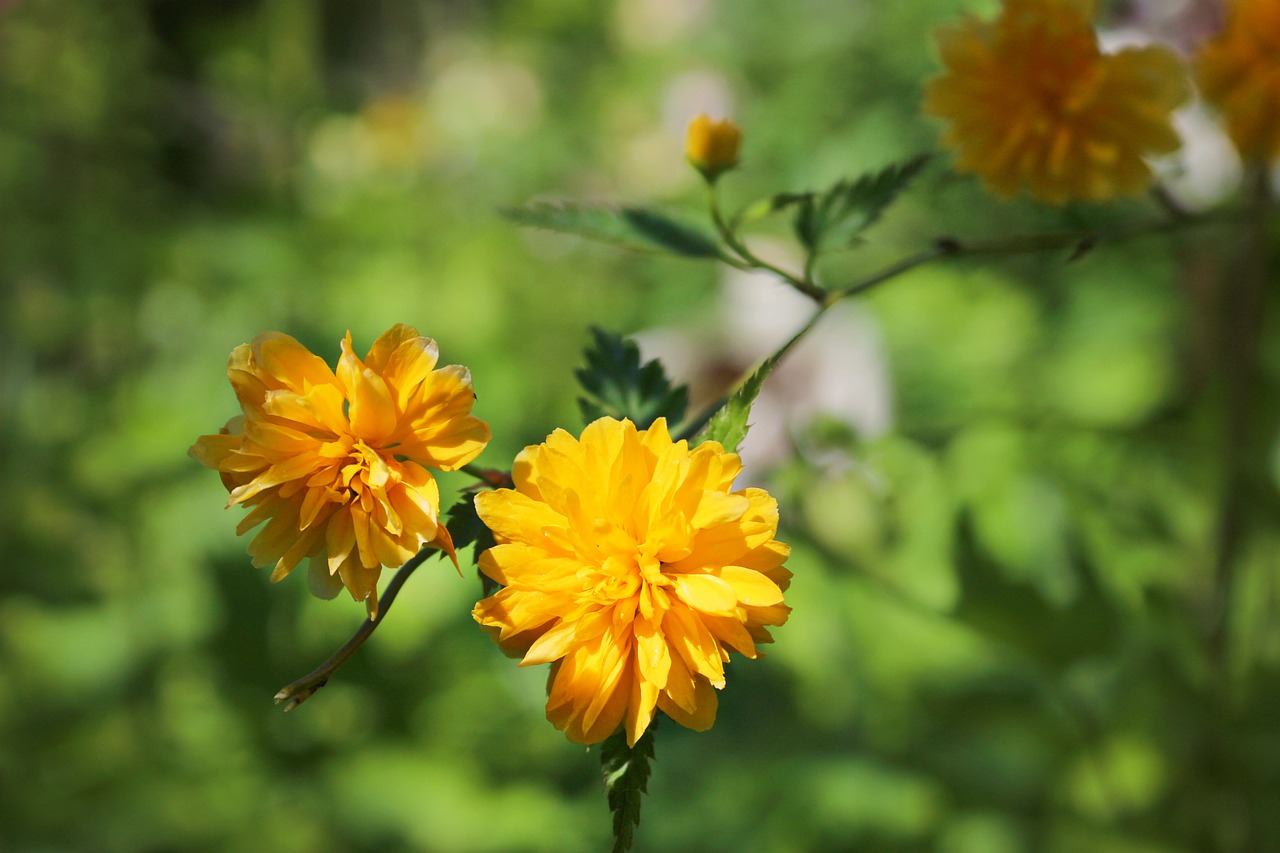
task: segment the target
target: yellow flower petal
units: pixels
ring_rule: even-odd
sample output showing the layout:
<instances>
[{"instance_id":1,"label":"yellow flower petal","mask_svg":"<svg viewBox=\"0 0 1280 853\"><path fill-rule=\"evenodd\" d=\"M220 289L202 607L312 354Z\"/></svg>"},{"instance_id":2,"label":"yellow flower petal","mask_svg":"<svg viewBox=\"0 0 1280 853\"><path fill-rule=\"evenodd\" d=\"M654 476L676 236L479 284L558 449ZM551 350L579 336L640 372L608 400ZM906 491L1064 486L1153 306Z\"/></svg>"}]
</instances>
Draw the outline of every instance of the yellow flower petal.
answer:
<instances>
[{"instance_id":1,"label":"yellow flower petal","mask_svg":"<svg viewBox=\"0 0 1280 853\"><path fill-rule=\"evenodd\" d=\"M564 528L567 524L566 518L544 503L512 489L478 494L475 499L477 513L484 524L501 537L503 541L545 546L548 542L545 532L553 528Z\"/></svg>"},{"instance_id":2,"label":"yellow flower petal","mask_svg":"<svg viewBox=\"0 0 1280 853\"><path fill-rule=\"evenodd\" d=\"M1280 0L1234 0L1230 3L1227 24L1223 32L1205 44L1196 57L1196 75L1206 100L1222 112L1228 132L1243 158L1256 162L1267 162L1280 157L1280 52L1275 34L1280 33Z\"/></svg>"},{"instance_id":3,"label":"yellow flower petal","mask_svg":"<svg viewBox=\"0 0 1280 853\"><path fill-rule=\"evenodd\" d=\"M668 694L660 694L658 698L658 707L676 722L681 725L696 731L705 731L711 728L714 723L718 707L718 695L706 678L697 678L694 682L694 694L691 701L692 709L676 703Z\"/></svg>"},{"instance_id":4,"label":"yellow flower petal","mask_svg":"<svg viewBox=\"0 0 1280 853\"><path fill-rule=\"evenodd\" d=\"M767 606L783 602L783 591L771 580L761 572L734 566L725 566L719 570L719 577L730 585L738 601L755 606Z\"/></svg>"},{"instance_id":5,"label":"yellow flower petal","mask_svg":"<svg viewBox=\"0 0 1280 853\"><path fill-rule=\"evenodd\" d=\"M438 547L456 561L451 537L439 522L439 490L429 467L452 469L474 460L490 438L487 424L470 414L474 396L466 369L452 366L436 370L436 345L409 326L395 325L378 339L363 362L355 355L349 332L343 341L337 373L290 336L270 331L231 352L227 373L241 405L242 416L230 422L221 435L201 436L189 451L199 462L220 471L231 501L252 508L237 530L242 533L264 524L248 547L255 565L275 565L274 580L290 572L302 559L311 558L311 589L329 597L338 582L375 615L377 607L376 587L382 568L399 566L424 546Z\"/></svg>"},{"instance_id":6,"label":"yellow flower petal","mask_svg":"<svg viewBox=\"0 0 1280 853\"><path fill-rule=\"evenodd\" d=\"M717 704L714 688L724 686L724 665L732 651L757 658L756 643L771 640L765 626L783 624L790 613L783 601L787 547L776 540L777 504L761 489L730 491L741 461L712 442L695 448L673 441L662 419L643 432L629 422L603 418L588 426L579 438L560 430L518 455L513 473L515 487L477 496L477 510L499 544L480 555L480 571L506 587L476 605L472 615L508 653L523 657L523 664L550 663L547 718L575 742L598 743L623 725L632 744L645 732L659 707L680 723L702 730L713 724Z\"/></svg>"},{"instance_id":7,"label":"yellow flower petal","mask_svg":"<svg viewBox=\"0 0 1280 853\"><path fill-rule=\"evenodd\" d=\"M942 141L956 152L955 169L975 173L998 195L1011 196L1024 189L1040 200L1056 205L1075 200L1101 201L1146 190L1153 178L1142 157L1174 151L1179 143L1170 115L1191 93L1177 57L1164 48L1148 47L1103 54L1092 26L1093 4L1084 0L1005 0L1000 16L989 22L967 17L939 29L935 36L945 73L927 83L923 111L948 123Z\"/></svg>"},{"instance_id":8,"label":"yellow flower petal","mask_svg":"<svg viewBox=\"0 0 1280 853\"><path fill-rule=\"evenodd\" d=\"M737 607L737 597L732 586L720 578L705 574L685 574L674 577L674 587L678 595L690 606L705 613L721 615L732 615Z\"/></svg>"}]
</instances>

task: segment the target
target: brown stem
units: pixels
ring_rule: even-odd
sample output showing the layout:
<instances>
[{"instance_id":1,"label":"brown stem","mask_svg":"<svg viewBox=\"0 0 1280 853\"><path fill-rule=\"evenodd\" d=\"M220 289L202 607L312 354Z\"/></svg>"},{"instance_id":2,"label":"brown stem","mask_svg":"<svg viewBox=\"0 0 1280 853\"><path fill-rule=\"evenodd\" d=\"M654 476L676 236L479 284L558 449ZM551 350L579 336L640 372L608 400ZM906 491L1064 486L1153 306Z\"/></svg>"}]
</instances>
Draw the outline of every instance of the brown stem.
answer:
<instances>
[{"instance_id":1,"label":"brown stem","mask_svg":"<svg viewBox=\"0 0 1280 853\"><path fill-rule=\"evenodd\" d=\"M1178 231L1188 227L1233 221L1251 211L1226 211L1218 214L1165 219L1139 223L1109 230L1090 232L1065 232L1023 235L985 240L967 240L946 236L935 239L929 248L903 258L855 282L828 292L824 301L829 305L848 297L861 294L910 270L939 259L967 256L1031 254L1059 250L1072 250L1072 260L1104 242L1115 242L1141 236Z\"/></svg>"},{"instance_id":2,"label":"brown stem","mask_svg":"<svg viewBox=\"0 0 1280 853\"><path fill-rule=\"evenodd\" d=\"M314 671L280 689L274 697L276 704L286 703L283 711L291 711L323 687L334 672L344 664L371 635L387 614L399 591L412 573L433 553L442 553L433 548L423 548L399 569L380 598L376 617L366 620L346 643Z\"/></svg>"},{"instance_id":3,"label":"brown stem","mask_svg":"<svg viewBox=\"0 0 1280 853\"><path fill-rule=\"evenodd\" d=\"M812 268L811 260L805 264L805 277L797 276L756 256L738 237L733 228L724 220L714 183L707 184L708 205L713 223L719 235L729 249L740 259L742 263L729 262L738 269L760 269L773 273L789 285L818 304L821 304L828 294L807 278Z\"/></svg>"},{"instance_id":4,"label":"brown stem","mask_svg":"<svg viewBox=\"0 0 1280 853\"><path fill-rule=\"evenodd\" d=\"M1245 489L1252 460L1249 453L1254 384L1263 305L1270 258L1267 236L1267 211L1270 205L1269 173L1265 168L1254 169L1249 226L1246 234L1242 268L1227 285L1220 335L1225 392L1226 422L1222 447L1223 491L1217 530L1213 588L1208 627L1208 648L1224 687L1229 678L1230 615L1242 545L1246 534L1248 502Z\"/></svg>"}]
</instances>

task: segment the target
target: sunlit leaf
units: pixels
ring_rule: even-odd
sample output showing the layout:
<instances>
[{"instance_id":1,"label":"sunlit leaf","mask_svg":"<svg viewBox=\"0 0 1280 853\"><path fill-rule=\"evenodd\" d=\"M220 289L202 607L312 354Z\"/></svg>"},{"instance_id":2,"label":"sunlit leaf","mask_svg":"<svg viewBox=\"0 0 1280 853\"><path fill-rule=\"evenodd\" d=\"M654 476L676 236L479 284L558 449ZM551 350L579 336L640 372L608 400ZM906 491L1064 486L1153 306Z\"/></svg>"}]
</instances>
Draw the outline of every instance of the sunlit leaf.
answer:
<instances>
[{"instance_id":1,"label":"sunlit leaf","mask_svg":"<svg viewBox=\"0 0 1280 853\"><path fill-rule=\"evenodd\" d=\"M601 749L601 767L608 805L613 817L613 853L623 853L631 849L635 831L639 824L642 799L650 774L650 763L654 758L654 733L658 722L655 718L633 747L628 747L626 729L621 729L603 742Z\"/></svg>"}]
</instances>

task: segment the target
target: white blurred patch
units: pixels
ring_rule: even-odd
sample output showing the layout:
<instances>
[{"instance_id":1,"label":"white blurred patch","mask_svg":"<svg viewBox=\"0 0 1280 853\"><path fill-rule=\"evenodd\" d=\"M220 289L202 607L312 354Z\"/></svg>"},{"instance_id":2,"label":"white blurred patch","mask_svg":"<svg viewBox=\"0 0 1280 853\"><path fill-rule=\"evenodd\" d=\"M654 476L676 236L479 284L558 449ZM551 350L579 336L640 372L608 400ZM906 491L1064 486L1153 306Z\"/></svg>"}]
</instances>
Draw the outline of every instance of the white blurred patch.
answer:
<instances>
[{"instance_id":1,"label":"white blurred patch","mask_svg":"<svg viewBox=\"0 0 1280 853\"><path fill-rule=\"evenodd\" d=\"M751 428L740 450L749 475L754 477L788 459L796 450L796 436L821 417L847 424L862 438L873 438L886 432L892 426L892 388L881 336L873 315L854 301L835 305L780 363L766 381L752 409ZM729 270L725 277L713 330L673 326L640 333L636 338L646 359L660 358L674 381L689 383L695 413L727 392L761 361L783 346L809 319L816 309L811 301L768 274ZM838 452L815 461L835 468L847 462Z\"/></svg>"},{"instance_id":2,"label":"white blurred patch","mask_svg":"<svg viewBox=\"0 0 1280 853\"><path fill-rule=\"evenodd\" d=\"M1182 139L1182 148L1175 154L1152 162L1157 177L1175 199L1188 210L1197 211L1213 207L1238 188L1242 175L1242 165L1234 146L1223 129L1216 115L1211 114L1200 102L1174 113L1174 127Z\"/></svg>"},{"instance_id":3,"label":"white blurred patch","mask_svg":"<svg viewBox=\"0 0 1280 853\"><path fill-rule=\"evenodd\" d=\"M428 112L442 144L455 158L474 159L482 143L495 137L516 136L531 128L540 117L543 104L543 90L535 74L526 66L517 62L474 54L464 50L443 62L434 70L427 95Z\"/></svg>"},{"instance_id":4,"label":"white blurred patch","mask_svg":"<svg viewBox=\"0 0 1280 853\"><path fill-rule=\"evenodd\" d=\"M711 71L702 70L688 72L675 77L667 86L663 95L662 112L662 126L683 144L684 135L689 121L700 113L705 113L713 118L734 118L736 103L729 83L723 75Z\"/></svg>"},{"instance_id":5,"label":"white blurred patch","mask_svg":"<svg viewBox=\"0 0 1280 853\"><path fill-rule=\"evenodd\" d=\"M627 49L635 51L666 47L693 34L706 20L710 6L707 0L619 0L615 10L614 31L620 45Z\"/></svg>"}]
</instances>

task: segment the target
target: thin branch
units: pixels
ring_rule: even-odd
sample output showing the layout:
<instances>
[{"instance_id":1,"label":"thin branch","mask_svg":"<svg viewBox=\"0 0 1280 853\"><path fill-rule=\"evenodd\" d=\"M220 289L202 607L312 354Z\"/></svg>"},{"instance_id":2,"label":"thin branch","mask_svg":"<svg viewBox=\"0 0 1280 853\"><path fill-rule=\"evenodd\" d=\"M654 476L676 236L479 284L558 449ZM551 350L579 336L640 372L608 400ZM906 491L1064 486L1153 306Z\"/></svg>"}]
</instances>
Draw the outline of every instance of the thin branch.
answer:
<instances>
[{"instance_id":1,"label":"thin branch","mask_svg":"<svg viewBox=\"0 0 1280 853\"><path fill-rule=\"evenodd\" d=\"M941 258L952 256L959 253L959 244L949 239L938 239L931 248L906 257L855 283L829 292L825 298L825 304L832 305L845 298L863 293L882 283L897 277L917 267Z\"/></svg>"},{"instance_id":2,"label":"thin branch","mask_svg":"<svg viewBox=\"0 0 1280 853\"><path fill-rule=\"evenodd\" d=\"M936 238L929 248L908 256L848 285L828 291L824 301L830 305L848 297L861 294L910 270L939 259L986 255L1016 255L1070 249L1073 260L1103 243L1116 242L1142 236L1178 231L1186 228L1234 221L1247 214L1248 210L1236 210L1195 217L1179 217L1139 223L1109 230L1022 235L985 240L964 240L949 236Z\"/></svg>"},{"instance_id":3,"label":"thin branch","mask_svg":"<svg viewBox=\"0 0 1280 853\"><path fill-rule=\"evenodd\" d=\"M485 468L471 464L460 466L459 470L479 480L491 488L509 488L511 483L511 472L493 468Z\"/></svg>"},{"instance_id":4,"label":"thin branch","mask_svg":"<svg viewBox=\"0 0 1280 853\"><path fill-rule=\"evenodd\" d=\"M773 273L795 289L820 305L827 296L825 291L814 284L806 278L802 278L756 256L737 236L734 230L725 220L721 211L714 183L707 183L708 205L713 222L718 233L728 247L741 258L745 265L731 264L740 269L760 269ZM810 269L810 265L806 263L806 270Z\"/></svg>"},{"instance_id":5,"label":"thin branch","mask_svg":"<svg viewBox=\"0 0 1280 853\"><path fill-rule=\"evenodd\" d=\"M376 617L365 621L350 639L319 667L307 675L283 687L274 697L276 704L285 703L284 711L291 711L323 687L333 673L345 663L373 633L389 611L399 591L412 573L432 554L445 552L425 547L399 569L380 598Z\"/></svg>"},{"instance_id":6,"label":"thin branch","mask_svg":"<svg viewBox=\"0 0 1280 853\"><path fill-rule=\"evenodd\" d=\"M1187 227L1235 221L1252 211L1245 209L1191 217L1180 217L1140 223L1107 231L1073 232L1021 235L998 239L965 241L949 236L936 238L928 248L902 258L865 277L843 287L827 291L757 259L739 242L720 214L713 187L709 187L712 219L726 243L743 257L745 264L732 264L739 268L761 268L771 271L818 303L818 310L788 346L811 330L825 311L843 299L862 294L909 271L937 260L964 256L1029 254L1068 249L1072 250L1069 260L1074 260L1104 242L1115 242L1140 236L1179 231ZM682 428L677 439L692 439L732 397L728 394L719 399ZM806 263L806 275L812 266Z\"/></svg>"}]
</instances>

